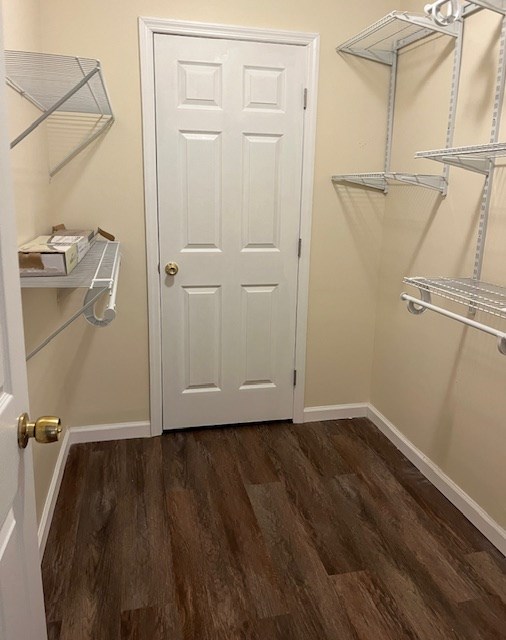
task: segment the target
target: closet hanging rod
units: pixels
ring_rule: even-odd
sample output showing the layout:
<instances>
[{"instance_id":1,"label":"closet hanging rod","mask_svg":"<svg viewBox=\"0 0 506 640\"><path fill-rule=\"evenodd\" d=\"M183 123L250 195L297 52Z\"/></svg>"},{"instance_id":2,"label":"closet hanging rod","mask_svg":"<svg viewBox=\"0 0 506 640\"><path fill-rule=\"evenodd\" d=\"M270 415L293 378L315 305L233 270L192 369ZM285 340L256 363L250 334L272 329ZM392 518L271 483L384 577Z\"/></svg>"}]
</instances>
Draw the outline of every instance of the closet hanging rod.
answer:
<instances>
[{"instance_id":1,"label":"closet hanging rod","mask_svg":"<svg viewBox=\"0 0 506 640\"><path fill-rule=\"evenodd\" d=\"M101 317L96 315L93 302L97 299L94 296L94 289L90 287L84 299L84 303L83 314L86 320L93 326L102 327L108 326L116 317L116 300L119 277L119 271L121 263L121 255L118 253L113 269L113 283L109 290L109 300Z\"/></svg>"},{"instance_id":2,"label":"closet hanging rod","mask_svg":"<svg viewBox=\"0 0 506 640\"><path fill-rule=\"evenodd\" d=\"M400 299L408 303L408 311L413 314L418 315L427 309L488 334L497 338L497 347L501 354L506 355L506 333L498 330L494 328L448 310L421 299L402 293Z\"/></svg>"}]
</instances>

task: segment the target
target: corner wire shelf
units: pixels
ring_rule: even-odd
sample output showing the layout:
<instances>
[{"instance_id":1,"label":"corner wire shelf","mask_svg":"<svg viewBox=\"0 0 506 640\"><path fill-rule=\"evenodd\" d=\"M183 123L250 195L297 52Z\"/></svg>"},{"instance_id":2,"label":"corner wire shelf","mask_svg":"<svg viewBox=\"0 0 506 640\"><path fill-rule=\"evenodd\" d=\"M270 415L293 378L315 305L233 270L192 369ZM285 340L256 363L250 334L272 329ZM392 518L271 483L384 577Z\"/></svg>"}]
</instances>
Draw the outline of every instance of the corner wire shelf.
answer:
<instances>
[{"instance_id":1,"label":"corner wire shelf","mask_svg":"<svg viewBox=\"0 0 506 640\"><path fill-rule=\"evenodd\" d=\"M108 130L114 121L114 117L103 78L99 61L87 58L9 50L5 52L6 76L7 84L43 113L10 143L13 148L48 118L49 146L55 159L50 162L50 175L53 176L93 141Z\"/></svg>"},{"instance_id":2,"label":"corner wire shelf","mask_svg":"<svg viewBox=\"0 0 506 640\"><path fill-rule=\"evenodd\" d=\"M120 242L109 242L95 241L85 256L68 276L48 276L20 277L21 288L68 289L83 288L87 289L81 308L39 345L26 356L27 361L40 351L75 320L82 315L92 326L104 327L110 324L116 317L116 299L121 261ZM109 293L109 300L101 318L95 312L95 304L102 295L107 292Z\"/></svg>"},{"instance_id":3,"label":"corner wire shelf","mask_svg":"<svg viewBox=\"0 0 506 640\"><path fill-rule=\"evenodd\" d=\"M398 11L393 11L386 16L336 48L338 52L347 53L388 65L393 65L399 49L438 32L455 37L459 36L459 30L457 24L446 26L440 26L424 15Z\"/></svg>"},{"instance_id":4,"label":"corner wire shelf","mask_svg":"<svg viewBox=\"0 0 506 640\"><path fill-rule=\"evenodd\" d=\"M490 171L496 158L506 156L506 143L491 143L493 144L467 146L444 149L424 151L416 152L415 158L424 158L434 160L449 165L455 166L482 174L487 175Z\"/></svg>"},{"instance_id":5,"label":"corner wire shelf","mask_svg":"<svg viewBox=\"0 0 506 640\"><path fill-rule=\"evenodd\" d=\"M393 11L386 16L336 48L337 52L354 55L390 66L390 85L388 105L386 146L383 172L339 174L332 177L334 184L341 183L364 186L387 193L389 183L403 183L435 190L446 196L448 186L448 170L446 166L442 175L430 175L401 172L394 172L390 170L397 74L398 53L400 49L436 33L443 34L455 38L458 44L456 48L453 75L451 105L453 105L458 85L458 77L461 58L460 54L462 25L457 23L447 26L440 26L424 15L398 11ZM454 111L450 106L450 113L446 144L451 144L454 126Z\"/></svg>"},{"instance_id":6,"label":"corner wire shelf","mask_svg":"<svg viewBox=\"0 0 506 640\"><path fill-rule=\"evenodd\" d=\"M387 191L388 184L393 183L413 185L420 186L438 191L443 194L447 186L447 181L445 176L425 174L414 174L395 172L378 172L374 173L340 174L332 176L332 182L336 184L346 183L355 185L356 184L384 192Z\"/></svg>"},{"instance_id":7,"label":"corner wire shelf","mask_svg":"<svg viewBox=\"0 0 506 640\"><path fill-rule=\"evenodd\" d=\"M506 15L506 0L472 0L471 4L477 5L478 7L484 8Z\"/></svg>"},{"instance_id":8,"label":"corner wire shelf","mask_svg":"<svg viewBox=\"0 0 506 640\"><path fill-rule=\"evenodd\" d=\"M401 299L407 302L409 312L417 316L429 309L439 314L496 337L498 341L498 348L501 354L506 355L506 333L488 325L478 322L470 317L475 315L478 310L506 320L506 288L501 286L469 278L451 278L405 277L403 282L419 289L421 300L405 293L401 293ZM468 306L468 316L460 315L432 303L432 294L450 301Z\"/></svg>"}]
</instances>

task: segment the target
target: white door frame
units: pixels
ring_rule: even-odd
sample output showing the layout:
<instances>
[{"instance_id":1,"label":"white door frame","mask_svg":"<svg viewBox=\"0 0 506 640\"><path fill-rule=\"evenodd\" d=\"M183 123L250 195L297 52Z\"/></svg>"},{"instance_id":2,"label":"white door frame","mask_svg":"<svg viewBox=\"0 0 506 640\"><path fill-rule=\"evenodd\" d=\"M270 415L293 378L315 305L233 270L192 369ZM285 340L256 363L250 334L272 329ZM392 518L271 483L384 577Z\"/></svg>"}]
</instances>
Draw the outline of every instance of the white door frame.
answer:
<instances>
[{"instance_id":1,"label":"white door frame","mask_svg":"<svg viewBox=\"0 0 506 640\"><path fill-rule=\"evenodd\" d=\"M308 301L314 165L316 134L317 94L319 53L319 34L250 28L225 25L141 17L139 23L142 111L147 269L149 348L151 435L162 434L162 375L161 306L160 297L157 180L154 66L154 34L164 34L295 45L307 47L308 63L306 83L308 98L304 124L303 145L303 166L301 196L301 217L300 234L302 242L302 250L299 266L297 294L297 317L295 358L297 374L297 384L294 391L293 422L303 423L305 380Z\"/></svg>"}]
</instances>

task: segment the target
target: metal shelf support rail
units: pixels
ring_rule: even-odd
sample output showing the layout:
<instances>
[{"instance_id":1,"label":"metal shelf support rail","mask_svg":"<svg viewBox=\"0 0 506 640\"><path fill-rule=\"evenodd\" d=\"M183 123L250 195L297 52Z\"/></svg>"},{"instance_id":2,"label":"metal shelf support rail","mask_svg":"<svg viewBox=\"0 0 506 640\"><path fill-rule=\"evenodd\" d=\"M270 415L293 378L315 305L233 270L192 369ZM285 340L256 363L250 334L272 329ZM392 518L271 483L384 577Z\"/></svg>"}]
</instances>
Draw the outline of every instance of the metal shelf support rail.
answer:
<instances>
[{"instance_id":1,"label":"metal shelf support rail","mask_svg":"<svg viewBox=\"0 0 506 640\"><path fill-rule=\"evenodd\" d=\"M99 61L93 59L9 50L5 52L6 74L6 81L8 85L40 110L42 114L11 142L12 149L55 112L91 115L97 117L87 134L59 161L49 170L52 177L81 151L108 129L114 121L114 117L103 78Z\"/></svg>"},{"instance_id":2,"label":"metal shelf support rail","mask_svg":"<svg viewBox=\"0 0 506 640\"><path fill-rule=\"evenodd\" d=\"M384 162L384 172L341 174L331 177L334 183L347 183L365 186L388 193L388 182L401 182L436 190L444 197L447 193L449 168L445 165L442 176L392 172L390 168L391 161L397 77L398 53L402 48L436 33L441 33L455 38L456 43L454 57L446 143L449 147L453 140L462 53L462 20L447 26L436 25L428 16L399 11L394 11L336 48L336 52L354 55L390 66L389 95L387 113L387 127Z\"/></svg>"},{"instance_id":3,"label":"metal shelf support rail","mask_svg":"<svg viewBox=\"0 0 506 640\"><path fill-rule=\"evenodd\" d=\"M497 346L500 353L506 356L506 333L500 331L494 328L448 310L433 304L423 299L420 300L405 293L401 293L401 300L408 302L408 309L410 313L417 315L421 314L428 309L446 317L491 335L497 338Z\"/></svg>"},{"instance_id":4,"label":"metal shelf support rail","mask_svg":"<svg viewBox=\"0 0 506 640\"><path fill-rule=\"evenodd\" d=\"M473 278L479 280L481 276L488 225L489 214L491 203L492 190L494 177L494 165L490 161L489 170L485 182L480 211L480 214L473 272ZM506 67L505 60L506 38L506 14L502 19L502 23L500 39L500 46L493 114L490 141L491 144L496 144L498 141L501 123L505 89L506 85Z\"/></svg>"},{"instance_id":5,"label":"metal shelf support rail","mask_svg":"<svg viewBox=\"0 0 506 640\"><path fill-rule=\"evenodd\" d=\"M494 176L495 158L506 156L506 143L498 143L506 84L506 0L492 2L478 1L465 6L464 15L469 15L475 11L477 6L483 8L489 8L503 14L498 65L497 70L490 140L489 145L478 145L463 147L442 149L430 151L417 152L415 158L428 158L445 163L448 171L449 164L485 175L485 182L481 202L473 273L473 277L477 282L481 278L486 240Z\"/></svg>"},{"instance_id":6,"label":"metal shelf support rail","mask_svg":"<svg viewBox=\"0 0 506 640\"><path fill-rule=\"evenodd\" d=\"M87 288L82 306L67 320L26 356L27 361L38 353L81 315L92 325L98 327L108 326L116 317L116 299L121 261L120 246L118 242L95 242L87 254L70 275L58 277L26 277L20 278L22 288ZM110 295L102 316L98 316L95 310L95 306L98 301L106 292Z\"/></svg>"}]
</instances>

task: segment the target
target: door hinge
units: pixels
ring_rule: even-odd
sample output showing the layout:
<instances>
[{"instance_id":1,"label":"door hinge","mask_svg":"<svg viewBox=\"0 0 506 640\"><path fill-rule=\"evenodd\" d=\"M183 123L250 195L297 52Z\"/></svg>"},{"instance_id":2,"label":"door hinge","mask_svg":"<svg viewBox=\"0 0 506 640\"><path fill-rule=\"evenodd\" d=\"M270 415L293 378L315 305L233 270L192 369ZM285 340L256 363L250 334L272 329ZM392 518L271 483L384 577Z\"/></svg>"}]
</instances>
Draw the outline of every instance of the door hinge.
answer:
<instances>
[{"instance_id":1,"label":"door hinge","mask_svg":"<svg viewBox=\"0 0 506 640\"><path fill-rule=\"evenodd\" d=\"M160 264L159 262L157 266L158 272L160 275Z\"/></svg>"},{"instance_id":2,"label":"door hinge","mask_svg":"<svg viewBox=\"0 0 506 640\"><path fill-rule=\"evenodd\" d=\"M297 383L297 370L294 370L293 373L293 386L295 387Z\"/></svg>"},{"instance_id":3,"label":"door hinge","mask_svg":"<svg viewBox=\"0 0 506 640\"><path fill-rule=\"evenodd\" d=\"M299 259L301 257L302 247L302 240L303 239L299 238L298 245L298 255Z\"/></svg>"},{"instance_id":4,"label":"door hinge","mask_svg":"<svg viewBox=\"0 0 506 640\"><path fill-rule=\"evenodd\" d=\"M306 87L304 90L303 107L305 111L307 109L308 101L308 90Z\"/></svg>"}]
</instances>

